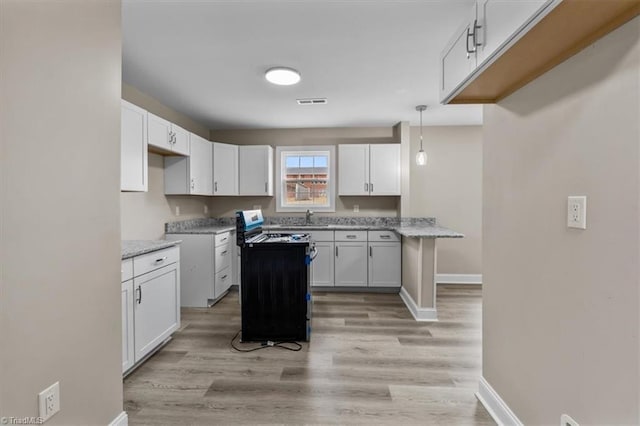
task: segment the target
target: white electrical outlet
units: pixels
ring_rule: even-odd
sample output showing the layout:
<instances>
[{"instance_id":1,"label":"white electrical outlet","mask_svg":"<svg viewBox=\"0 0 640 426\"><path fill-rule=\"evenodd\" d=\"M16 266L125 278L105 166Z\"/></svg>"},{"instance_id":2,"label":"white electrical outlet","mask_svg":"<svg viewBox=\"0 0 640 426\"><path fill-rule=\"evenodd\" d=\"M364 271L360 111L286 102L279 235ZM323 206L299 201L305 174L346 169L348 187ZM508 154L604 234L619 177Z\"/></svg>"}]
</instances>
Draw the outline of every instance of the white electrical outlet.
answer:
<instances>
[{"instance_id":1,"label":"white electrical outlet","mask_svg":"<svg viewBox=\"0 0 640 426\"><path fill-rule=\"evenodd\" d=\"M353 212L357 212L361 211L359 209L359 205L357 204L355 204L353 208Z\"/></svg>"},{"instance_id":2,"label":"white electrical outlet","mask_svg":"<svg viewBox=\"0 0 640 426\"><path fill-rule=\"evenodd\" d=\"M175 216L180 216L180 208L177 204L175 207Z\"/></svg>"},{"instance_id":3,"label":"white electrical outlet","mask_svg":"<svg viewBox=\"0 0 640 426\"><path fill-rule=\"evenodd\" d=\"M572 418L568 415L566 414L562 414L561 417L561 426L579 426L579 424Z\"/></svg>"},{"instance_id":4,"label":"white electrical outlet","mask_svg":"<svg viewBox=\"0 0 640 426\"><path fill-rule=\"evenodd\" d=\"M567 225L569 228L586 229L586 220L587 196L568 196L567 213Z\"/></svg>"},{"instance_id":5,"label":"white electrical outlet","mask_svg":"<svg viewBox=\"0 0 640 426\"><path fill-rule=\"evenodd\" d=\"M60 410L60 393L59 382L57 382L52 385L46 389L39 393L38 399L39 401L39 415L42 419L42 421L46 421Z\"/></svg>"}]
</instances>

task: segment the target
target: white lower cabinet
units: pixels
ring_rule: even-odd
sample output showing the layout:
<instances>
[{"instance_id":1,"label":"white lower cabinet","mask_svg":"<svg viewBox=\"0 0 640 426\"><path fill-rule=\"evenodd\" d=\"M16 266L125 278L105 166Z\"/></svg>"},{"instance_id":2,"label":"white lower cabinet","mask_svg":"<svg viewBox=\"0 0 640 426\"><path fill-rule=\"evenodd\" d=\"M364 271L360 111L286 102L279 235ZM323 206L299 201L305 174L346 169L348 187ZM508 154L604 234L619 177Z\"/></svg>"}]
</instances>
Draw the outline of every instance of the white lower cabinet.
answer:
<instances>
[{"instance_id":1,"label":"white lower cabinet","mask_svg":"<svg viewBox=\"0 0 640 426\"><path fill-rule=\"evenodd\" d=\"M122 371L124 372L131 368L135 364L134 355L134 321L133 317L134 313L134 295L133 297L134 289L133 279L122 282L121 293L122 321Z\"/></svg>"},{"instance_id":2,"label":"white lower cabinet","mask_svg":"<svg viewBox=\"0 0 640 426\"><path fill-rule=\"evenodd\" d=\"M172 247L122 261L122 290L121 294L122 312L122 357L123 373L129 370L144 359L168 338L180 325L180 278L179 247Z\"/></svg>"},{"instance_id":3,"label":"white lower cabinet","mask_svg":"<svg viewBox=\"0 0 640 426\"><path fill-rule=\"evenodd\" d=\"M179 326L180 321L179 300L179 284L178 269L174 266L170 265L133 279L135 292L134 311L135 361L138 362L173 333Z\"/></svg>"},{"instance_id":4,"label":"white lower cabinet","mask_svg":"<svg viewBox=\"0 0 640 426\"><path fill-rule=\"evenodd\" d=\"M316 241L315 246L317 251L317 255L311 264L312 273L311 286L332 287L335 285L334 276L334 251L335 243L332 241Z\"/></svg>"},{"instance_id":5,"label":"white lower cabinet","mask_svg":"<svg viewBox=\"0 0 640 426\"><path fill-rule=\"evenodd\" d=\"M186 307L206 307L210 306L226 294L233 282L233 269L232 265L235 242L232 238L231 231L217 234L166 234L166 240L181 240L181 306Z\"/></svg>"},{"instance_id":6,"label":"white lower cabinet","mask_svg":"<svg viewBox=\"0 0 640 426\"><path fill-rule=\"evenodd\" d=\"M367 231L335 231L335 287L367 287L368 283L367 256Z\"/></svg>"},{"instance_id":7,"label":"white lower cabinet","mask_svg":"<svg viewBox=\"0 0 640 426\"><path fill-rule=\"evenodd\" d=\"M368 250L369 260L368 279L369 287L401 287L401 242L400 238L396 233L389 231L368 231Z\"/></svg>"}]
</instances>

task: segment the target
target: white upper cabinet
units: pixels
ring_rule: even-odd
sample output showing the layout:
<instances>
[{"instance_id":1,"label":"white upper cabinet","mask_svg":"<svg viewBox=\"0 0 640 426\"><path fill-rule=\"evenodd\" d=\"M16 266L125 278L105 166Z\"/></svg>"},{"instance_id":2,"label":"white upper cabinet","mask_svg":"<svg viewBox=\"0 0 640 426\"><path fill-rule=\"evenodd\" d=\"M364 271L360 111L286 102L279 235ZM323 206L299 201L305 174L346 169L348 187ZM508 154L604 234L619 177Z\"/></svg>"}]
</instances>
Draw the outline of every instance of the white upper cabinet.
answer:
<instances>
[{"instance_id":1,"label":"white upper cabinet","mask_svg":"<svg viewBox=\"0 0 640 426\"><path fill-rule=\"evenodd\" d=\"M157 148L164 152L175 154L188 156L190 153L189 132L174 124L166 120L151 113L148 113L148 145Z\"/></svg>"},{"instance_id":2,"label":"white upper cabinet","mask_svg":"<svg viewBox=\"0 0 640 426\"><path fill-rule=\"evenodd\" d=\"M520 33L526 23L540 11L546 7L553 0L523 0L515 1L493 0L478 0L477 5L477 23L481 27L478 33L478 65L484 62L504 44L510 41L515 35Z\"/></svg>"},{"instance_id":3,"label":"white upper cabinet","mask_svg":"<svg viewBox=\"0 0 640 426\"><path fill-rule=\"evenodd\" d=\"M338 196L346 196L369 195L369 144L350 144L348 145L338 145L338 188Z\"/></svg>"},{"instance_id":4,"label":"white upper cabinet","mask_svg":"<svg viewBox=\"0 0 640 426\"><path fill-rule=\"evenodd\" d=\"M462 24L441 53L440 88L441 99L456 89L473 71L476 67L477 63L477 58L476 51L478 42L477 33L476 6L475 3L464 19Z\"/></svg>"},{"instance_id":5,"label":"white upper cabinet","mask_svg":"<svg viewBox=\"0 0 640 426\"><path fill-rule=\"evenodd\" d=\"M401 191L400 148L400 144L377 144L375 145L370 145L369 152L370 165L369 166L369 185L370 195L400 195Z\"/></svg>"},{"instance_id":6,"label":"white upper cabinet","mask_svg":"<svg viewBox=\"0 0 640 426\"><path fill-rule=\"evenodd\" d=\"M461 17L461 26L454 34L441 53L440 96L442 103L448 103L513 44L529 31L529 29L552 9L552 5L557 4L562 0L476 0L476 2L466 15Z\"/></svg>"},{"instance_id":7,"label":"white upper cabinet","mask_svg":"<svg viewBox=\"0 0 640 426\"><path fill-rule=\"evenodd\" d=\"M400 182L400 144L395 144L351 144L347 145L339 145L338 170L338 196L363 196L401 195Z\"/></svg>"},{"instance_id":8,"label":"white upper cabinet","mask_svg":"<svg viewBox=\"0 0 640 426\"><path fill-rule=\"evenodd\" d=\"M165 194L172 195L213 195L212 160L213 144L210 142L194 134L189 134L191 155L187 157L169 156L164 158L164 178Z\"/></svg>"},{"instance_id":9,"label":"white upper cabinet","mask_svg":"<svg viewBox=\"0 0 640 426\"><path fill-rule=\"evenodd\" d=\"M262 146L239 146L239 195L264 196L273 196L273 176L274 172L273 167L273 147L266 145Z\"/></svg>"},{"instance_id":10,"label":"white upper cabinet","mask_svg":"<svg viewBox=\"0 0 640 426\"><path fill-rule=\"evenodd\" d=\"M213 195L238 195L238 146L215 142L213 144Z\"/></svg>"},{"instance_id":11,"label":"white upper cabinet","mask_svg":"<svg viewBox=\"0 0 640 426\"><path fill-rule=\"evenodd\" d=\"M145 192L148 190L147 133L147 111L132 104L123 100L121 102L121 191L141 191Z\"/></svg>"}]
</instances>

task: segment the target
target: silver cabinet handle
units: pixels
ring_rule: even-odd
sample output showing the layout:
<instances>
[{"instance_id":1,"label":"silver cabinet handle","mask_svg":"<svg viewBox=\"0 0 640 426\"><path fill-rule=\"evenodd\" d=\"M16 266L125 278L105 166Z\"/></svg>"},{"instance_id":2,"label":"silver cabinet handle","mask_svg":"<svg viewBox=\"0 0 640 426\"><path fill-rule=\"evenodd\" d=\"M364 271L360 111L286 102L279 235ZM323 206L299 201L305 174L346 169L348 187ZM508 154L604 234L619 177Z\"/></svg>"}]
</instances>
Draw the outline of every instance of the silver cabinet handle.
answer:
<instances>
[{"instance_id":1,"label":"silver cabinet handle","mask_svg":"<svg viewBox=\"0 0 640 426\"><path fill-rule=\"evenodd\" d=\"M337 258L338 256L338 246L336 246L335 249L335 254Z\"/></svg>"},{"instance_id":2,"label":"silver cabinet handle","mask_svg":"<svg viewBox=\"0 0 640 426\"><path fill-rule=\"evenodd\" d=\"M137 300L135 301L139 304L141 304L142 298L142 291L141 286L138 286L136 290L137 290L138 294L139 295Z\"/></svg>"},{"instance_id":3,"label":"silver cabinet handle","mask_svg":"<svg viewBox=\"0 0 640 426\"><path fill-rule=\"evenodd\" d=\"M477 47L481 45L478 41L477 33L479 29L483 27L478 24L477 18L473 24L473 32L471 32L471 28L467 28L466 43L466 50L468 58L470 54L477 52ZM473 40L472 41L472 49L469 48L469 39Z\"/></svg>"},{"instance_id":4,"label":"silver cabinet handle","mask_svg":"<svg viewBox=\"0 0 640 426\"><path fill-rule=\"evenodd\" d=\"M369 187L368 183L364 183L364 191L367 192L369 191Z\"/></svg>"},{"instance_id":5,"label":"silver cabinet handle","mask_svg":"<svg viewBox=\"0 0 640 426\"><path fill-rule=\"evenodd\" d=\"M160 258L155 260L155 263L159 263L165 261L167 258L167 256Z\"/></svg>"},{"instance_id":6,"label":"silver cabinet handle","mask_svg":"<svg viewBox=\"0 0 640 426\"><path fill-rule=\"evenodd\" d=\"M214 192L217 192L218 191L218 187L217 182L214 182Z\"/></svg>"},{"instance_id":7,"label":"silver cabinet handle","mask_svg":"<svg viewBox=\"0 0 640 426\"><path fill-rule=\"evenodd\" d=\"M372 248L370 245L369 250L369 256L372 257Z\"/></svg>"},{"instance_id":8,"label":"silver cabinet handle","mask_svg":"<svg viewBox=\"0 0 640 426\"><path fill-rule=\"evenodd\" d=\"M268 182L265 182L265 194L268 193Z\"/></svg>"},{"instance_id":9,"label":"silver cabinet handle","mask_svg":"<svg viewBox=\"0 0 640 426\"><path fill-rule=\"evenodd\" d=\"M375 192L374 191L374 188L373 183L371 183L369 184L370 192L371 193Z\"/></svg>"},{"instance_id":10,"label":"silver cabinet handle","mask_svg":"<svg viewBox=\"0 0 640 426\"><path fill-rule=\"evenodd\" d=\"M221 241L222 242L226 241L228 238L229 237L224 237L226 238L222 238Z\"/></svg>"},{"instance_id":11,"label":"silver cabinet handle","mask_svg":"<svg viewBox=\"0 0 640 426\"><path fill-rule=\"evenodd\" d=\"M346 238L350 239L354 239L358 236L354 235L346 235Z\"/></svg>"},{"instance_id":12,"label":"silver cabinet handle","mask_svg":"<svg viewBox=\"0 0 640 426\"><path fill-rule=\"evenodd\" d=\"M228 276L227 274L226 274L222 276L221 279L222 280L226 279Z\"/></svg>"},{"instance_id":13,"label":"silver cabinet handle","mask_svg":"<svg viewBox=\"0 0 640 426\"><path fill-rule=\"evenodd\" d=\"M222 252L221 255L225 255L229 252L226 250Z\"/></svg>"},{"instance_id":14,"label":"silver cabinet handle","mask_svg":"<svg viewBox=\"0 0 640 426\"><path fill-rule=\"evenodd\" d=\"M194 178L191 178L191 189L195 189L195 187Z\"/></svg>"},{"instance_id":15,"label":"silver cabinet handle","mask_svg":"<svg viewBox=\"0 0 640 426\"><path fill-rule=\"evenodd\" d=\"M389 235L380 235L380 238L383 239L389 239L392 237Z\"/></svg>"}]
</instances>

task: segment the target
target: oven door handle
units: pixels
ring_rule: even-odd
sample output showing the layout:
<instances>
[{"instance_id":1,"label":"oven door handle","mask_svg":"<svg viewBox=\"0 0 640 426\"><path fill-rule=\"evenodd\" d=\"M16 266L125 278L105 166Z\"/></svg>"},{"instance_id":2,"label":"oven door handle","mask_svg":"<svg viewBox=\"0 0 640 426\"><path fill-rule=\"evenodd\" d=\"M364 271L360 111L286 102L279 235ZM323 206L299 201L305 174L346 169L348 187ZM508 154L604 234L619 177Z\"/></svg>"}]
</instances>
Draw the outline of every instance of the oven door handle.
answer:
<instances>
[{"instance_id":1,"label":"oven door handle","mask_svg":"<svg viewBox=\"0 0 640 426\"><path fill-rule=\"evenodd\" d=\"M316 247L314 246L311 251L310 254L310 260L312 261L317 257L318 253L318 251Z\"/></svg>"}]
</instances>

